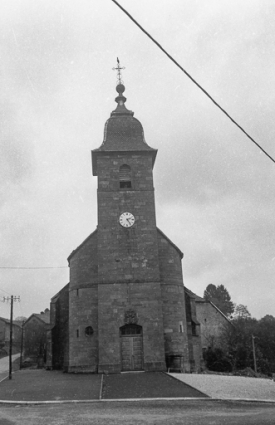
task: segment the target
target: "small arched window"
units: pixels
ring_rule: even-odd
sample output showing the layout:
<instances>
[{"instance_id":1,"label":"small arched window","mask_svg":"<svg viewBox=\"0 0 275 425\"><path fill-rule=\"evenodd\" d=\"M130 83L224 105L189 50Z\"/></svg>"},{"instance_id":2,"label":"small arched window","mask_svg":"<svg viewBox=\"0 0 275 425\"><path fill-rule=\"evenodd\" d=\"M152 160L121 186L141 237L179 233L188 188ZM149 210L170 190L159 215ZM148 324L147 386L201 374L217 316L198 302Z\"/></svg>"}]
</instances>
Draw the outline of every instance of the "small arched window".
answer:
<instances>
[{"instance_id":1,"label":"small arched window","mask_svg":"<svg viewBox=\"0 0 275 425\"><path fill-rule=\"evenodd\" d=\"M91 336L93 333L94 332L92 327L90 326L89 326L85 328L85 335L87 336Z\"/></svg>"},{"instance_id":2,"label":"small arched window","mask_svg":"<svg viewBox=\"0 0 275 425\"><path fill-rule=\"evenodd\" d=\"M119 176L120 188L130 188L132 187L131 176L131 167L126 164L125 164L121 166L119 170Z\"/></svg>"}]
</instances>

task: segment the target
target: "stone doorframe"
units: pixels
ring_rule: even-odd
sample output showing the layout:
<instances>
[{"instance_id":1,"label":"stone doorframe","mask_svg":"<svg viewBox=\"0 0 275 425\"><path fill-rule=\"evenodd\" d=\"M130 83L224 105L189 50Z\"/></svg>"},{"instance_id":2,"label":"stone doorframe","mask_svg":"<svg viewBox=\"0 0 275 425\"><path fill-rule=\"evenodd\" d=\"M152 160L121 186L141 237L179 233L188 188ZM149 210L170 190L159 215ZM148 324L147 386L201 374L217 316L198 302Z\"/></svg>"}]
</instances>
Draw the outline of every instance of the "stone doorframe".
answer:
<instances>
[{"instance_id":1,"label":"stone doorframe","mask_svg":"<svg viewBox=\"0 0 275 425\"><path fill-rule=\"evenodd\" d=\"M135 324L126 324L120 328L120 336L121 358L121 371L128 371L143 370L143 347L142 326Z\"/></svg>"}]
</instances>

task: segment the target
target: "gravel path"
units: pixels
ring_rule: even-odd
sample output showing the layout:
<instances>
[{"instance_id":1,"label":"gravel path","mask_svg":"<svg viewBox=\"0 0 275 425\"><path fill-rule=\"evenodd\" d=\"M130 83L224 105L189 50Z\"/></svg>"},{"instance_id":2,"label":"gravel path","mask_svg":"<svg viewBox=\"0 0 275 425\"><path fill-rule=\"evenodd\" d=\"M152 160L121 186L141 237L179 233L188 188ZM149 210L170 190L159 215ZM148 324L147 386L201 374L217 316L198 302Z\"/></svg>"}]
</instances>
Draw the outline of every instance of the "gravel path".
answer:
<instances>
[{"instance_id":1,"label":"gravel path","mask_svg":"<svg viewBox=\"0 0 275 425\"><path fill-rule=\"evenodd\" d=\"M271 380L267 379L232 376L197 374L182 374L172 373L171 375L179 380L192 386L213 398L228 399L226 398L235 399L246 399L271 400L275 401L275 382Z\"/></svg>"}]
</instances>

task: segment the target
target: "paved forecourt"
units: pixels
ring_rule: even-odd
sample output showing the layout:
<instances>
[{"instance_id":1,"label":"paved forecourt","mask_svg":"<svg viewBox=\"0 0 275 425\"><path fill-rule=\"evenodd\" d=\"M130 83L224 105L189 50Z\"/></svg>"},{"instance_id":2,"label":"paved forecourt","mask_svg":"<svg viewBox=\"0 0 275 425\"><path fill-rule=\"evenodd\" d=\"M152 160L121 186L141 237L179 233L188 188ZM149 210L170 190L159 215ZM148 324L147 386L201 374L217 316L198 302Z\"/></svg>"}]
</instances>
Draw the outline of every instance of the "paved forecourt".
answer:
<instances>
[{"instance_id":1,"label":"paved forecourt","mask_svg":"<svg viewBox=\"0 0 275 425\"><path fill-rule=\"evenodd\" d=\"M58 371L47 371L43 369L31 369L27 370L21 370L13 374L13 380L6 379L0 383L0 400L28 402L29 401L41 401L96 400L103 399L107 400L124 399L161 398L208 398L205 394L187 384L173 378L164 373L159 372L137 373L127 373L106 375L94 374L69 374Z\"/></svg>"},{"instance_id":2,"label":"paved forecourt","mask_svg":"<svg viewBox=\"0 0 275 425\"><path fill-rule=\"evenodd\" d=\"M61 371L47 371L43 369L27 369L14 372L11 380L5 378L0 384L0 401L38 402L49 401L58 402L64 401L121 400L162 399L189 398L209 400L211 398L217 399L275 401L275 384L272 380L255 378L238 377L221 375L189 374L168 374L160 372L147 372L112 374L108 375L92 374L68 374Z\"/></svg>"},{"instance_id":3,"label":"paved forecourt","mask_svg":"<svg viewBox=\"0 0 275 425\"><path fill-rule=\"evenodd\" d=\"M170 375L187 384L192 386L212 398L226 399L259 400L266 400L275 401L275 381L268 379L234 376L207 374L188 374L172 373Z\"/></svg>"},{"instance_id":4,"label":"paved forecourt","mask_svg":"<svg viewBox=\"0 0 275 425\"><path fill-rule=\"evenodd\" d=\"M60 371L47 371L43 369L28 369L15 372L12 376L12 380L6 379L0 383L0 400L3 401L7 400L12 401L48 401L71 400L80 400L93 399L98 400L100 396L101 380L101 375L81 374L67 374Z\"/></svg>"},{"instance_id":5,"label":"paved forecourt","mask_svg":"<svg viewBox=\"0 0 275 425\"><path fill-rule=\"evenodd\" d=\"M149 372L145 373L125 373L108 375L104 376L102 394L102 399L125 399L158 398L209 398L205 394L189 385L177 380L165 373L159 372Z\"/></svg>"}]
</instances>

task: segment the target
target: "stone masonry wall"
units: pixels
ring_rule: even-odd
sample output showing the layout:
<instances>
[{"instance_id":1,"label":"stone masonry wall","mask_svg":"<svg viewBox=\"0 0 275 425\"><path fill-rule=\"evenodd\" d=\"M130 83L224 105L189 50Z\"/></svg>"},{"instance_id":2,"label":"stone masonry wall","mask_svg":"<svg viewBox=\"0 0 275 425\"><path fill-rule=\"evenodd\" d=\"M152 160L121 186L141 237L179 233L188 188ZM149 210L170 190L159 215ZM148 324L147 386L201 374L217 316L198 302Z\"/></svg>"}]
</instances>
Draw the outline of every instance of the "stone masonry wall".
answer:
<instances>
[{"instance_id":1,"label":"stone masonry wall","mask_svg":"<svg viewBox=\"0 0 275 425\"><path fill-rule=\"evenodd\" d=\"M158 232L159 259L161 279L161 285L163 305L163 316L165 343L165 352L167 361L174 356L183 356L183 366L186 372L190 370L188 340L185 307L185 298L182 273L181 260L180 254L169 240L160 232Z\"/></svg>"},{"instance_id":2,"label":"stone masonry wall","mask_svg":"<svg viewBox=\"0 0 275 425\"><path fill-rule=\"evenodd\" d=\"M95 231L69 256L70 276L70 290L82 288L89 287L90 283L97 283L98 279L98 266L97 243L97 231Z\"/></svg>"},{"instance_id":3,"label":"stone masonry wall","mask_svg":"<svg viewBox=\"0 0 275 425\"><path fill-rule=\"evenodd\" d=\"M39 319L33 316L25 323L24 328L24 360L31 359L33 363L37 363L39 356L44 356L44 352L46 344L46 324Z\"/></svg>"},{"instance_id":4,"label":"stone masonry wall","mask_svg":"<svg viewBox=\"0 0 275 425\"><path fill-rule=\"evenodd\" d=\"M138 323L143 329L143 366L145 370L165 370L162 303L159 279L159 263L152 169L152 157L148 155L128 153L106 154L98 158L97 168L98 172L98 272L99 284L98 288L99 322L99 372L121 372L120 327L125 324L124 319L125 311L130 308L134 309L138 315ZM119 188L119 168L124 164L130 165L132 187L127 189ZM119 223L119 215L124 212L131 212L135 217L135 224L130 228L124 228Z\"/></svg>"},{"instance_id":5,"label":"stone masonry wall","mask_svg":"<svg viewBox=\"0 0 275 425\"><path fill-rule=\"evenodd\" d=\"M201 331L199 322L197 318L196 311L196 307L195 298L187 292L185 295L186 310L187 324L188 342L189 346L190 358L191 371L199 372L201 370L203 362L202 356L201 339Z\"/></svg>"},{"instance_id":6,"label":"stone masonry wall","mask_svg":"<svg viewBox=\"0 0 275 425\"><path fill-rule=\"evenodd\" d=\"M159 276L157 237L155 215L154 193L152 175L152 158L142 155L122 155L106 155L98 159L98 254L99 282L105 283L120 282L138 282L159 281ZM119 167L124 164L130 165L132 172L132 190L119 189ZM131 212L135 217L135 224L130 228L124 228L119 223L119 215L124 212Z\"/></svg>"},{"instance_id":7,"label":"stone masonry wall","mask_svg":"<svg viewBox=\"0 0 275 425\"><path fill-rule=\"evenodd\" d=\"M69 372L97 372L98 358L98 300L97 277L97 232L94 232L76 251L70 258L70 276L69 301ZM85 331L90 325L93 330L93 335L87 335Z\"/></svg>"},{"instance_id":8,"label":"stone masonry wall","mask_svg":"<svg viewBox=\"0 0 275 425\"><path fill-rule=\"evenodd\" d=\"M207 302L196 302L197 318L201 325L201 332L202 348L205 349L209 347L213 347L219 345L219 339L223 331L225 326L231 326L229 322L211 303Z\"/></svg>"},{"instance_id":9,"label":"stone masonry wall","mask_svg":"<svg viewBox=\"0 0 275 425\"><path fill-rule=\"evenodd\" d=\"M0 349L2 348L7 352L9 351L10 331L10 326L9 321L4 319L0 318ZM14 353L20 351L21 345L22 332L22 328L19 326L15 324L13 324L13 351Z\"/></svg>"},{"instance_id":10,"label":"stone masonry wall","mask_svg":"<svg viewBox=\"0 0 275 425\"><path fill-rule=\"evenodd\" d=\"M153 370L165 370L164 343L163 336L161 290L158 282L151 282L149 283L139 283L105 284L99 285L98 295L99 307L99 372L110 373L117 373L121 372L121 350L120 329L125 323L125 312L130 309L134 310L137 314L138 320L138 325L142 326L143 334L143 368L148 371Z\"/></svg>"},{"instance_id":11,"label":"stone masonry wall","mask_svg":"<svg viewBox=\"0 0 275 425\"><path fill-rule=\"evenodd\" d=\"M52 352L52 367L55 369L62 369L66 371L68 369L69 359L69 285L66 285L59 293L57 297L52 301L51 306L51 313L52 337L50 341L48 337L48 342L51 342ZM47 363L49 367L48 358Z\"/></svg>"}]
</instances>

